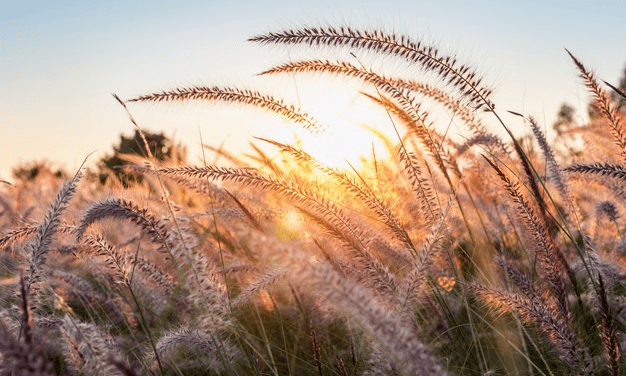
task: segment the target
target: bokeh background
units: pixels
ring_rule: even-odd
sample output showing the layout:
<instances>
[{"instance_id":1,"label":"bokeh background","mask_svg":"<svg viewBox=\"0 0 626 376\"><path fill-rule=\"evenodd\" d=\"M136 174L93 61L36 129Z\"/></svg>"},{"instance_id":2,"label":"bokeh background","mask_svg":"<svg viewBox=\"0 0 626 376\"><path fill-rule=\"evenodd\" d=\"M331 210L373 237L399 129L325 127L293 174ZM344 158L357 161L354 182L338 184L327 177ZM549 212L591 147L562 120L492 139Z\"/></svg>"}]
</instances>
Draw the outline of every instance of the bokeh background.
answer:
<instances>
[{"instance_id":1,"label":"bokeh background","mask_svg":"<svg viewBox=\"0 0 626 376\"><path fill-rule=\"evenodd\" d=\"M347 24L357 27L377 27L402 33L434 44L473 63L495 89L494 101L499 108L532 115L549 131L561 103L567 102L577 109L577 121L584 124L588 97L564 48L568 48L603 80L618 82L626 61L626 1L477 1L457 0L435 1L188 1L0 1L0 8L0 179L11 180L11 166L35 159L49 159L70 170L76 168L89 153L96 151L88 166L119 142L120 133L132 134L133 127L111 92L125 99L155 91L190 85L216 85L253 88L280 96L312 113L320 112L324 121L352 121L344 114L363 111L353 107L358 92L342 93L343 83L321 83L325 78L295 78L277 80L254 76L261 71L299 55L297 49L263 47L245 41L256 34L304 25ZM192 164L200 149L200 141L235 151L245 149L252 136L279 138L292 130L275 117L269 117L260 110L213 104L136 104L128 106L142 126L154 132L162 132L188 145ZM342 135L334 138L347 142Z\"/></svg>"}]
</instances>

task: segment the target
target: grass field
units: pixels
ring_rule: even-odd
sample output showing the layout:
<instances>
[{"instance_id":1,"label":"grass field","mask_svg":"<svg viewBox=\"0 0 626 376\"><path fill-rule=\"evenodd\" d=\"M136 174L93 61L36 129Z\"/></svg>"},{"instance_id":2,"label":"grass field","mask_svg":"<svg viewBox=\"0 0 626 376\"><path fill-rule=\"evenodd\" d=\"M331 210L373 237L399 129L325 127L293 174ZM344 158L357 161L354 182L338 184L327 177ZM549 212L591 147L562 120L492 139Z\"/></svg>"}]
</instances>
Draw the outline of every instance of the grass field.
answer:
<instances>
[{"instance_id":1,"label":"grass field","mask_svg":"<svg viewBox=\"0 0 626 376\"><path fill-rule=\"evenodd\" d=\"M298 145L266 139L253 139L256 155L233 155L224 149L207 150L203 165L190 165L176 152L169 159L154 156L148 141L139 137L144 157L127 156L123 175L110 174L104 179L83 167L69 176L43 168L12 183L0 183L0 374L5 375L531 375L620 375L623 368L621 354L626 318L626 247L622 214L626 207L626 133L618 100L623 92L598 80L570 51L572 61L593 98L598 115L588 125L566 128L552 146L535 119L516 113L532 138L516 138L492 99L492 90L473 67L416 40L378 30L320 27L285 30L250 38L261 45L291 45L316 52L322 58L287 63L262 72L266 75L333 75L365 84L362 95L389 115L392 133L372 132L384 149L361 157L361 165L342 169L325 164ZM275 113L316 135L332 124L322 124L288 98L280 99L245 88L198 86L174 89L123 100L116 97L125 110L147 102L225 102ZM375 56L392 64L407 64L406 76L388 76L371 69L363 62L324 60L334 50ZM461 139L450 138L440 117L431 113L446 113L467 130ZM141 137L144 133L129 110L129 118Z\"/></svg>"}]
</instances>

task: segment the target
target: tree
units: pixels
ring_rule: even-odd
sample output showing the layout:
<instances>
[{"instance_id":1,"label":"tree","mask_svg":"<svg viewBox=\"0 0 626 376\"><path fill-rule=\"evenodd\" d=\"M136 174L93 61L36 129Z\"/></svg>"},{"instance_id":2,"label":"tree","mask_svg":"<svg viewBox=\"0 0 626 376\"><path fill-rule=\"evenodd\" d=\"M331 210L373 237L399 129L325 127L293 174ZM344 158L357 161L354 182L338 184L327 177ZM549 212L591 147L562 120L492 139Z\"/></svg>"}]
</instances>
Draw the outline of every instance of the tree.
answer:
<instances>
[{"instance_id":1,"label":"tree","mask_svg":"<svg viewBox=\"0 0 626 376\"><path fill-rule=\"evenodd\" d=\"M149 153L145 149L145 145L140 133L137 129L132 137L120 136L120 143L114 147L114 154L105 156L100 160L98 165L99 171L99 179L102 184L114 174L126 187L132 182L139 182L142 180L140 175L123 169L129 164L128 159L124 156L135 156L148 157ZM144 130L145 138L153 156L158 161L168 161L178 163L184 162L186 158L186 149L169 138L162 133L152 133Z\"/></svg>"},{"instance_id":2,"label":"tree","mask_svg":"<svg viewBox=\"0 0 626 376\"><path fill-rule=\"evenodd\" d=\"M552 126L556 133L554 150L562 157L565 159L570 159L573 157L579 156L581 152L580 147L580 141L572 131L577 125L574 119L576 109L567 103L563 103L561 106L557 115L557 119Z\"/></svg>"},{"instance_id":3,"label":"tree","mask_svg":"<svg viewBox=\"0 0 626 376\"><path fill-rule=\"evenodd\" d=\"M553 128L556 132L559 137L563 136L566 131L570 130L575 123L574 120L575 109L567 103L562 103L557 115L557 119L553 125Z\"/></svg>"}]
</instances>

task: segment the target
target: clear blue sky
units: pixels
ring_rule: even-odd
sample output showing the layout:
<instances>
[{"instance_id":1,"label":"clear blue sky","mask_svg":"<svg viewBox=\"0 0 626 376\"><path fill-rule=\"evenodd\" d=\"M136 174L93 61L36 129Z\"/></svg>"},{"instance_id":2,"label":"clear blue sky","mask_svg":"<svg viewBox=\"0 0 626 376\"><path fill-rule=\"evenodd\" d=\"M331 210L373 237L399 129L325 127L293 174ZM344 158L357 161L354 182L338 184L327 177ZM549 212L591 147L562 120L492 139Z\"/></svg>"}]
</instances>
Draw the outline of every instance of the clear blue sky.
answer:
<instances>
[{"instance_id":1,"label":"clear blue sky","mask_svg":"<svg viewBox=\"0 0 626 376\"><path fill-rule=\"evenodd\" d=\"M0 1L0 164L0 179L10 179L10 168L17 163L45 157L73 169L92 151L96 151L89 164L110 150L122 132L129 134L134 130L110 94L114 92L125 98L169 88L198 84L245 87L255 80L254 74L286 60L298 51L258 46L245 41L248 36L300 25L325 23L381 27L433 42L447 51L455 51L477 65L487 81L493 83L496 90L494 101L499 108L532 114L549 128L560 103L566 101L579 108L586 106L587 95L564 49L568 48L603 79L616 82L626 61L626 2L590 0L550 1L471 1L465 0L427 1L247 1ZM163 131L188 144L199 144L199 131L205 141L217 146L223 141L235 148L247 143L251 136L264 135L256 123L255 112L232 107L169 104L165 105L132 105L131 109L141 124L152 131ZM264 91L272 92L271 80L253 82Z\"/></svg>"}]
</instances>

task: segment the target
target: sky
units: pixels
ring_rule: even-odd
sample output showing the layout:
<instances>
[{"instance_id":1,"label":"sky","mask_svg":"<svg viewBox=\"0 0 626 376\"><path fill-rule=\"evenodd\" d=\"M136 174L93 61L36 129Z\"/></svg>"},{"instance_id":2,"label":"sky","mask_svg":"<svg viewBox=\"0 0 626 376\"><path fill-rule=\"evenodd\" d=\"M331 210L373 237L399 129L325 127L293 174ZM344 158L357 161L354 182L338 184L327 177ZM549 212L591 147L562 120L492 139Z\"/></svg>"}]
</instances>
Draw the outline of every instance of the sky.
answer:
<instances>
[{"instance_id":1,"label":"sky","mask_svg":"<svg viewBox=\"0 0 626 376\"><path fill-rule=\"evenodd\" d=\"M435 1L343 1L339 0L293 1L134 1L130 0L94 1L0 1L0 138L0 180L11 180L11 167L25 162L47 159L71 171L92 151L86 166L94 168L98 159L110 152L122 133L130 136L134 129L122 107L112 98L112 92L124 99L163 90L196 85L214 85L254 89L280 97L314 114L336 128L344 126L332 123L358 121L369 114L362 106L359 90L338 79L297 77L257 77L260 71L302 57L351 59L347 52L261 46L245 41L253 35L308 25L348 25L358 28L380 28L430 43L471 63L495 89L493 100L513 129L526 133L519 119L506 115L506 109L534 116L545 129L549 129L561 103L568 102L578 110L582 124L588 96L565 49L566 47L600 78L616 84L622 74L626 60L626 2L622 0L516 1L502 0L490 1L457 0ZM201 142L233 151L245 150L252 137L280 137L295 132L293 126L258 109L207 103L177 103L169 104L129 104L129 109L142 127L154 132L162 132L189 146L192 163L197 161ZM396 63L383 60L371 64L401 75L408 73ZM351 149L349 137L337 132L335 148ZM412 70L411 77L420 80L420 72Z\"/></svg>"}]
</instances>

